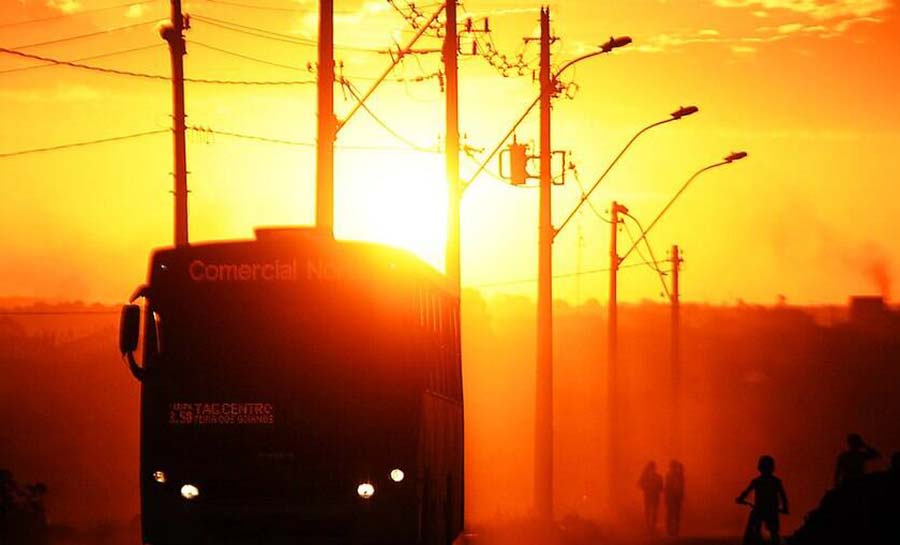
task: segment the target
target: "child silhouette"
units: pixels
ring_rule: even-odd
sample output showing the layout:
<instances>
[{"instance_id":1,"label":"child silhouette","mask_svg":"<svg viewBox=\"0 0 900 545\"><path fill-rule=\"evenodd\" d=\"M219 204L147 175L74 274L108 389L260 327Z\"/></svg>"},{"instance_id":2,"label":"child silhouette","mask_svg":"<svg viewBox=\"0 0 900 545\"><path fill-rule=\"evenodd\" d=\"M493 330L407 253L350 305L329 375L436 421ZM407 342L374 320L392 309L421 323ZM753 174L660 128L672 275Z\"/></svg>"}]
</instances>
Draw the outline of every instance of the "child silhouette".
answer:
<instances>
[{"instance_id":1,"label":"child silhouette","mask_svg":"<svg viewBox=\"0 0 900 545\"><path fill-rule=\"evenodd\" d=\"M788 515L788 501L781 480L774 475L775 461L771 456L765 455L760 457L757 467L760 473L759 477L753 479L743 492L735 499L738 504L747 504L747 496L753 491L754 498L743 540L743 545L754 545L763 541L761 532L763 524L770 535L772 543L776 545L780 544L780 536L779 513Z\"/></svg>"}]
</instances>

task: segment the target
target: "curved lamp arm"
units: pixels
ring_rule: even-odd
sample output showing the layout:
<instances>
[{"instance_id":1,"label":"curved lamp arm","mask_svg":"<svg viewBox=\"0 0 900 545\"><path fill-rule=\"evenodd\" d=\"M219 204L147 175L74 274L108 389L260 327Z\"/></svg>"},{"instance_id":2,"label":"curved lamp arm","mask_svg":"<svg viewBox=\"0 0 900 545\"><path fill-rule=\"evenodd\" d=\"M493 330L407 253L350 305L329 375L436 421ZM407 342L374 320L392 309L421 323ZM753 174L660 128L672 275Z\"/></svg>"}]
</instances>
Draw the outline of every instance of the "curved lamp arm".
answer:
<instances>
[{"instance_id":1,"label":"curved lamp arm","mask_svg":"<svg viewBox=\"0 0 900 545\"><path fill-rule=\"evenodd\" d=\"M641 235L623 255L619 260L620 264L632 253L640 242L644 240L650 231L680 196L696 178L705 172L718 167L730 164L735 161L745 158L748 154L742 151L732 153L721 161L707 166L700 169L689 178L656 216L646 229L642 231Z\"/></svg>"},{"instance_id":2,"label":"curved lamp arm","mask_svg":"<svg viewBox=\"0 0 900 545\"><path fill-rule=\"evenodd\" d=\"M594 191L620 159L631 146L642 134L655 127L680 119L680 117L671 117L671 118L653 123L643 128L634 135L608 166L606 169L598 178L588 191L581 196L580 200L559 227L554 229L553 238L568 224L578 211L582 205L586 202Z\"/></svg>"}]
</instances>

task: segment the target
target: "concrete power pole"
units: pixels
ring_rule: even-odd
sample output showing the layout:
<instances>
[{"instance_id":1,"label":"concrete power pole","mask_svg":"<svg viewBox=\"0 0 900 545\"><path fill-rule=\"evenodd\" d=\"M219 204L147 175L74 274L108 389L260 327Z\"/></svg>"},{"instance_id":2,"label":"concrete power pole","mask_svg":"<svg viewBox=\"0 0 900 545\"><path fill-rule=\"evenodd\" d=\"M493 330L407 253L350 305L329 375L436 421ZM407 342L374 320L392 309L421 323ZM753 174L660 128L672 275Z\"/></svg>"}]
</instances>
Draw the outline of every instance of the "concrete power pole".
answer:
<instances>
[{"instance_id":1,"label":"concrete power pole","mask_svg":"<svg viewBox=\"0 0 900 545\"><path fill-rule=\"evenodd\" d=\"M551 214L551 100L553 89L551 77L550 50L551 40L549 7L542 7L540 15L540 168L539 227L537 321L537 343L534 484L535 507L538 517L552 521L553 511L553 411L552 282L552 245L554 233Z\"/></svg>"},{"instance_id":2,"label":"concrete power pole","mask_svg":"<svg viewBox=\"0 0 900 545\"><path fill-rule=\"evenodd\" d=\"M181 6L181 0L171 0L170 26L164 27L161 31L162 38L168 42L170 54L172 75L173 105L174 182L174 242L176 246L185 246L189 244L188 225L186 148L185 137L186 129L185 112L183 58L186 53L184 34L184 18Z\"/></svg>"},{"instance_id":3,"label":"concrete power pole","mask_svg":"<svg viewBox=\"0 0 900 545\"><path fill-rule=\"evenodd\" d=\"M335 72L333 34L333 0L319 0L319 31L318 54L318 110L317 143L316 198L316 209L315 226L333 237L334 229L334 146L337 133L337 122L334 112L334 79Z\"/></svg>"},{"instance_id":4,"label":"concrete power pole","mask_svg":"<svg viewBox=\"0 0 900 545\"><path fill-rule=\"evenodd\" d=\"M680 455L681 417L681 375L680 352L680 291L679 282L680 266L682 262L679 246L674 244L671 249L670 260L672 283L670 297L671 307L670 358L671 356L670 371L671 388L670 395L670 452L673 457Z\"/></svg>"},{"instance_id":5,"label":"concrete power pole","mask_svg":"<svg viewBox=\"0 0 900 545\"><path fill-rule=\"evenodd\" d=\"M456 0L448 0L445 7L446 15L443 61L446 74L446 140L445 144L446 162L446 172L448 188L447 231L445 266L447 276L459 286L461 277L460 254L461 225L460 212L461 189L459 167L459 153L460 143L458 113L458 56L457 11Z\"/></svg>"},{"instance_id":6,"label":"concrete power pole","mask_svg":"<svg viewBox=\"0 0 900 545\"><path fill-rule=\"evenodd\" d=\"M618 343L617 277L620 261L617 249L617 239L620 213L628 213L627 208L614 201L611 206L610 241L610 264L607 343L608 347L607 368L607 436L608 488L610 506L614 511L620 488L620 444L622 437L620 422L621 417L619 383Z\"/></svg>"}]
</instances>

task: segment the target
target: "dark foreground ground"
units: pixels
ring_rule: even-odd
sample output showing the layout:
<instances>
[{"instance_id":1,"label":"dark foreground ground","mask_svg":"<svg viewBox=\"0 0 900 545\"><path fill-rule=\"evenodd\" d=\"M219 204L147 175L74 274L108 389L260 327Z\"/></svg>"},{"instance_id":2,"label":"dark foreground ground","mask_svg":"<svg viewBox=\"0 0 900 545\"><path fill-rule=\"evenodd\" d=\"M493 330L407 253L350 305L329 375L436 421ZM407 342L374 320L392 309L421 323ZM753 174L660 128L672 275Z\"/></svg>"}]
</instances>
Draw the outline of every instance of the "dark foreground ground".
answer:
<instances>
[{"instance_id":1,"label":"dark foreground ground","mask_svg":"<svg viewBox=\"0 0 900 545\"><path fill-rule=\"evenodd\" d=\"M740 545L740 538L713 537L650 538L576 535L543 537L534 535L522 535L515 532L489 532L479 534L471 533L458 540L455 545L633 545ZM140 534L136 525L126 526L102 525L89 530L77 530L59 526L51 527L48 543L39 545L140 545Z\"/></svg>"}]
</instances>

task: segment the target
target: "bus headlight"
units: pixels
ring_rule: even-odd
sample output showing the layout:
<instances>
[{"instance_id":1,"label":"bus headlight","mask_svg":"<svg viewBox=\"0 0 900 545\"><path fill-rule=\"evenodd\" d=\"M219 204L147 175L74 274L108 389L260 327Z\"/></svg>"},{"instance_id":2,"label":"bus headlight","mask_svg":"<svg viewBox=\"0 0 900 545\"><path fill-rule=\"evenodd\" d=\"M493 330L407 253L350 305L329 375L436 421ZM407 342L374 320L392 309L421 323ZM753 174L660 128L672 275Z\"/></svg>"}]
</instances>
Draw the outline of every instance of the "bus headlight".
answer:
<instances>
[{"instance_id":1,"label":"bus headlight","mask_svg":"<svg viewBox=\"0 0 900 545\"><path fill-rule=\"evenodd\" d=\"M186 484L181 487L180 493L183 497L188 500L192 500L199 496L199 489L194 485L190 484Z\"/></svg>"},{"instance_id":2,"label":"bus headlight","mask_svg":"<svg viewBox=\"0 0 900 545\"><path fill-rule=\"evenodd\" d=\"M357 488L357 492L360 497L364 499L370 499L374 494L375 490L374 485L368 482L364 482L359 484Z\"/></svg>"},{"instance_id":3,"label":"bus headlight","mask_svg":"<svg viewBox=\"0 0 900 545\"><path fill-rule=\"evenodd\" d=\"M158 470L153 472L152 476L155 482L162 484L166 483L167 479L166 473L160 470Z\"/></svg>"},{"instance_id":4,"label":"bus headlight","mask_svg":"<svg viewBox=\"0 0 900 545\"><path fill-rule=\"evenodd\" d=\"M405 477L404 472L398 468L394 468L390 473L390 478L393 482L398 483L403 481Z\"/></svg>"}]
</instances>

